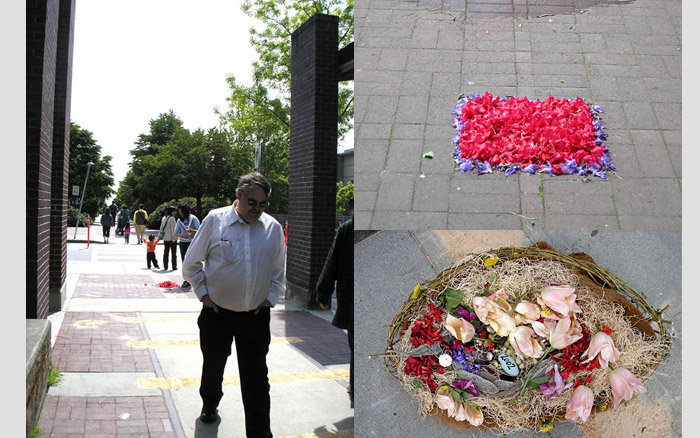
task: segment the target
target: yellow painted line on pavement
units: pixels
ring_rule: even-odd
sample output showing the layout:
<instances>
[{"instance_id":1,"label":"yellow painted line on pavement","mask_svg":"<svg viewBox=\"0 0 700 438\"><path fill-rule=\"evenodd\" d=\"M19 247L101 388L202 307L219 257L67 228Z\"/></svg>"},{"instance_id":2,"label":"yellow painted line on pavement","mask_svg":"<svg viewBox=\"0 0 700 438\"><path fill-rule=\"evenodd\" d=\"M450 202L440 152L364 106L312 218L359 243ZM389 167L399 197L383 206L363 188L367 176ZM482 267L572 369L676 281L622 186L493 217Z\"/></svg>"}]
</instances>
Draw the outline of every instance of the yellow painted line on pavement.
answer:
<instances>
[{"instance_id":1,"label":"yellow painted line on pavement","mask_svg":"<svg viewBox=\"0 0 700 438\"><path fill-rule=\"evenodd\" d=\"M192 346L199 345L200 341L197 339L182 340L172 339L168 339L164 340L158 340L140 341L134 340L129 343L129 347L153 347L176 346ZM271 343L288 343L288 344L301 342L302 340L296 337L271 337Z\"/></svg>"},{"instance_id":2,"label":"yellow painted line on pavement","mask_svg":"<svg viewBox=\"0 0 700 438\"><path fill-rule=\"evenodd\" d=\"M349 429L351 430L346 430L331 432L314 433L304 434L289 436L284 436L279 438L350 438L354 437L354 429Z\"/></svg>"},{"instance_id":3,"label":"yellow painted line on pavement","mask_svg":"<svg viewBox=\"0 0 700 438\"><path fill-rule=\"evenodd\" d=\"M196 321L198 317L152 317L140 318L132 317L110 316L111 320L114 321L126 323L136 323L163 322L186 321ZM94 327L109 321L105 320L79 320L74 323L74 327Z\"/></svg>"},{"instance_id":4,"label":"yellow painted line on pavement","mask_svg":"<svg viewBox=\"0 0 700 438\"><path fill-rule=\"evenodd\" d=\"M350 377L349 370L341 369L330 369L332 370L309 371L305 372L285 373L270 374L268 377L270 383L285 383L294 381L309 380L329 380L346 379ZM199 387L201 378L138 378L138 387L142 389L170 389L186 387ZM223 385L228 386L240 386L240 381L239 376L231 376L223 378Z\"/></svg>"}]
</instances>

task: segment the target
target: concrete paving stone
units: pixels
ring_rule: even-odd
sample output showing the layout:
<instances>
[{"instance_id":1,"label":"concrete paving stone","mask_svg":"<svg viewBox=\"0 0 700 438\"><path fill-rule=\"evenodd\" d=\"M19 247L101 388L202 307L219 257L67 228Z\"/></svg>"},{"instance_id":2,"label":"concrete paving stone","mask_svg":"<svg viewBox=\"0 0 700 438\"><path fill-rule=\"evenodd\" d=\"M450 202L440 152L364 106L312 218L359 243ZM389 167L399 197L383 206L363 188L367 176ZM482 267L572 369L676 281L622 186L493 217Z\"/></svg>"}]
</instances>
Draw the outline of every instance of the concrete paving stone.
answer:
<instances>
[{"instance_id":1,"label":"concrete paving stone","mask_svg":"<svg viewBox=\"0 0 700 438\"><path fill-rule=\"evenodd\" d=\"M605 112L603 118L604 123L609 130L624 130L629 129L625 115L624 106L624 102L617 102L613 101L599 100L594 103L601 106L605 109ZM647 129L643 127L640 129Z\"/></svg>"},{"instance_id":2,"label":"concrete paving stone","mask_svg":"<svg viewBox=\"0 0 700 438\"><path fill-rule=\"evenodd\" d=\"M375 123L381 123L383 122L390 123L394 121L395 116L398 106L398 97L388 96L369 96L367 107L365 111L365 119L370 120Z\"/></svg>"},{"instance_id":3,"label":"concrete paving stone","mask_svg":"<svg viewBox=\"0 0 700 438\"><path fill-rule=\"evenodd\" d=\"M533 74L533 65L529 62L523 62L521 63L516 63L515 67L516 73L518 77L518 86L522 86L526 83L531 87L535 80L531 77ZM529 77L529 81L524 81L525 77Z\"/></svg>"},{"instance_id":4,"label":"concrete paving stone","mask_svg":"<svg viewBox=\"0 0 700 438\"><path fill-rule=\"evenodd\" d=\"M640 165L642 176L649 178L655 177L672 178L676 176L667 150L665 146L636 146L635 148L637 153L639 165Z\"/></svg>"},{"instance_id":5,"label":"concrete paving stone","mask_svg":"<svg viewBox=\"0 0 700 438\"><path fill-rule=\"evenodd\" d=\"M621 66L625 65L630 66L638 66L640 61L638 57L631 53L621 54L623 53L585 53L584 57L586 65L604 65Z\"/></svg>"},{"instance_id":6,"label":"concrete paving stone","mask_svg":"<svg viewBox=\"0 0 700 438\"><path fill-rule=\"evenodd\" d=\"M423 123L426 118L429 97L427 96L400 96L399 99L397 112L395 118L395 122L408 124L415 123Z\"/></svg>"},{"instance_id":7,"label":"concrete paving stone","mask_svg":"<svg viewBox=\"0 0 700 438\"><path fill-rule=\"evenodd\" d=\"M355 208L362 210L373 210L375 206L375 203L377 195L377 191L356 191L355 194L355 203L354 201Z\"/></svg>"},{"instance_id":8,"label":"concrete paving stone","mask_svg":"<svg viewBox=\"0 0 700 438\"><path fill-rule=\"evenodd\" d=\"M362 38L400 38L407 39L411 37L412 29L404 26L392 26L386 23L381 26L364 26L362 30Z\"/></svg>"},{"instance_id":9,"label":"concrete paving stone","mask_svg":"<svg viewBox=\"0 0 700 438\"><path fill-rule=\"evenodd\" d=\"M521 194L533 194L538 195L540 192L540 187L542 183L542 176L538 174L539 175L532 175L520 173L519 172L518 177L519 189Z\"/></svg>"},{"instance_id":10,"label":"concrete paving stone","mask_svg":"<svg viewBox=\"0 0 700 438\"><path fill-rule=\"evenodd\" d=\"M671 58L671 56L665 56L663 57L647 55L640 55L636 57L639 59L639 64L642 75L646 78L665 78L669 77L669 70L664 62L663 58Z\"/></svg>"},{"instance_id":11,"label":"concrete paving stone","mask_svg":"<svg viewBox=\"0 0 700 438\"><path fill-rule=\"evenodd\" d=\"M667 146L668 151L672 166L673 166L676 178L681 179L682 177L682 146Z\"/></svg>"},{"instance_id":12,"label":"concrete paving stone","mask_svg":"<svg viewBox=\"0 0 700 438\"><path fill-rule=\"evenodd\" d=\"M385 170L388 172L399 173L407 173L412 172L419 168L423 147L422 140L392 140L390 143Z\"/></svg>"},{"instance_id":13,"label":"concrete paving stone","mask_svg":"<svg viewBox=\"0 0 700 438\"><path fill-rule=\"evenodd\" d=\"M462 54L462 60L463 64L472 63L478 63L483 62L487 58L489 62L496 63L511 63L516 61L516 52L512 50L485 54L478 51L471 51L469 47L466 47ZM525 54L518 53L518 57L525 56Z\"/></svg>"},{"instance_id":14,"label":"concrete paving stone","mask_svg":"<svg viewBox=\"0 0 700 438\"><path fill-rule=\"evenodd\" d=\"M680 35L679 31L677 30L672 18L667 17L657 16L652 19L647 17L647 22L650 28L653 35ZM680 17L680 13L676 16Z\"/></svg>"},{"instance_id":15,"label":"concrete paving stone","mask_svg":"<svg viewBox=\"0 0 700 438\"><path fill-rule=\"evenodd\" d=\"M414 95L424 96L428 95L431 88L432 74L429 72L406 71L404 75L400 94L403 96Z\"/></svg>"},{"instance_id":16,"label":"concrete paving stone","mask_svg":"<svg viewBox=\"0 0 700 438\"><path fill-rule=\"evenodd\" d=\"M633 178L640 178L643 174L637 156L636 150L631 145L621 145L612 147L610 156L613 158L613 164L617 169L615 172L609 173L608 179L613 180Z\"/></svg>"},{"instance_id":17,"label":"concrete paving stone","mask_svg":"<svg viewBox=\"0 0 700 438\"><path fill-rule=\"evenodd\" d=\"M460 84L461 82L461 75L458 73L434 73L432 78L431 85L430 95L445 96L455 96L455 103L456 101L456 97L462 92Z\"/></svg>"},{"instance_id":18,"label":"concrete paving stone","mask_svg":"<svg viewBox=\"0 0 700 438\"><path fill-rule=\"evenodd\" d=\"M401 75L391 71L385 71L377 70L377 63L372 64L366 63L356 73L356 84L363 85L367 83L380 83L382 84L401 83Z\"/></svg>"},{"instance_id":19,"label":"concrete paving stone","mask_svg":"<svg viewBox=\"0 0 700 438\"><path fill-rule=\"evenodd\" d=\"M590 83L591 96L594 101L592 102L596 103L600 100L616 100L618 101L623 100L622 93L618 85L617 79L613 77L597 77L595 78L591 78ZM606 114L603 114L603 120L605 121Z\"/></svg>"},{"instance_id":20,"label":"concrete paving stone","mask_svg":"<svg viewBox=\"0 0 700 438\"><path fill-rule=\"evenodd\" d=\"M532 67L533 73L537 75L551 75L574 76L584 76L588 73L585 64L533 64Z\"/></svg>"},{"instance_id":21,"label":"concrete paving stone","mask_svg":"<svg viewBox=\"0 0 700 438\"><path fill-rule=\"evenodd\" d=\"M647 230L677 230L681 228L681 216L674 217L666 216L637 216L639 215L629 216L622 215L619 217L621 225L624 229Z\"/></svg>"},{"instance_id":22,"label":"concrete paving stone","mask_svg":"<svg viewBox=\"0 0 700 438\"><path fill-rule=\"evenodd\" d=\"M437 155L432 159L422 159L420 171L425 175L446 175L453 178L456 171L451 151L448 150L449 148L446 141L440 142L438 143L426 141L424 148L426 152L432 151Z\"/></svg>"},{"instance_id":23,"label":"concrete paving stone","mask_svg":"<svg viewBox=\"0 0 700 438\"><path fill-rule=\"evenodd\" d=\"M442 96L431 96L428 107L428 111L424 121L429 124L443 124L451 126L454 117L451 112L456 102L454 95L446 95Z\"/></svg>"},{"instance_id":24,"label":"concrete paving stone","mask_svg":"<svg viewBox=\"0 0 700 438\"><path fill-rule=\"evenodd\" d=\"M471 51L477 51L482 53L482 59L484 59L483 54L486 53L498 51L507 51L511 52L515 51L515 41L482 41L467 39L465 42L464 50Z\"/></svg>"},{"instance_id":25,"label":"concrete paving stone","mask_svg":"<svg viewBox=\"0 0 700 438\"><path fill-rule=\"evenodd\" d=\"M377 66L380 71L403 71L406 67L409 51L405 49L382 49L381 54L376 63Z\"/></svg>"},{"instance_id":26,"label":"concrete paving stone","mask_svg":"<svg viewBox=\"0 0 700 438\"><path fill-rule=\"evenodd\" d=\"M367 230L371 229L371 219L373 215L373 211L369 210L365 211L357 209L354 213L355 217L354 222L356 230Z\"/></svg>"},{"instance_id":27,"label":"concrete paving stone","mask_svg":"<svg viewBox=\"0 0 700 438\"><path fill-rule=\"evenodd\" d=\"M544 213L544 204L543 199L539 195L533 194L523 194L520 198L520 212L523 216L536 218Z\"/></svg>"},{"instance_id":28,"label":"concrete paving stone","mask_svg":"<svg viewBox=\"0 0 700 438\"><path fill-rule=\"evenodd\" d=\"M472 62L470 63L465 63L462 68L462 75L491 73L492 74L515 74L515 66L512 62L506 63L485 62L481 63Z\"/></svg>"},{"instance_id":29,"label":"concrete paving stone","mask_svg":"<svg viewBox=\"0 0 700 438\"><path fill-rule=\"evenodd\" d=\"M390 9L378 9L372 8L372 14L364 14L364 17L362 17L362 25L364 26L377 25L382 26L391 21L393 11ZM358 9L361 10L365 8L356 8L356 13ZM358 16L356 14L355 19L357 20Z\"/></svg>"},{"instance_id":30,"label":"concrete paving stone","mask_svg":"<svg viewBox=\"0 0 700 438\"><path fill-rule=\"evenodd\" d=\"M541 75L534 75L534 87L550 87L556 89L562 87L570 88L573 87L583 89L587 89L589 84L589 79L584 75L574 75L576 76L553 73L549 74ZM590 93L586 93L587 96Z\"/></svg>"},{"instance_id":31,"label":"concrete paving stone","mask_svg":"<svg viewBox=\"0 0 700 438\"><path fill-rule=\"evenodd\" d=\"M655 113L660 129L672 130L681 129L682 115L681 103L652 103L652 106Z\"/></svg>"},{"instance_id":32,"label":"concrete paving stone","mask_svg":"<svg viewBox=\"0 0 700 438\"><path fill-rule=\"evenodd\" d=\"M612 187L615 200L616 211L620 217L625 216L637 215L648 216L653 215L653 209L648 195L643 188L644 184L643 179L614 179L612 182Z\"/></svg>"},{"instance_id":33,"label":"concrete paving stone","mask_svg":"<svg viewBox=\"0 0 700 438\"><path fill-rule=\"evenodd\" d=\"M426 128L424 124L420 123L410 124L406 124L396 123L391 125L391 137L392 141L399 140L409 140L418 141L423 139L424 133Z\"/></svg>"},{"instance_id":34,"label":"concrete paving stone","mask_svg":"<svg viewBox=\"0 0 700 438\"><path fill-rule=\"evenodd\" d=\"M457 50L426 50L421 49L417 50L412 50L409 55L408 65L411 71L435 73L433 72L460 72L461 68L461 51Z\"/></svg>"},{"instance_id":35,"label":"concrete paving stone","mask_svg":"<svg viewBox=\"0 0 700 438\"><path fill-rule=\"evenodd\" d=\"M411 39L411 50L422 49L437 49L438 39L438 29L434 27L433 28L423 29L417 30L419 29L413 29L413 36Z\"/></svg>"},{"instance_id":36,"label":"concrete paving stone","mask_svg":"<svg viewBox=\"0 0 700 438\"><path fill-rule=\"evenodd\" d=\"M517 178L510 177L506 178L499 172L494 174L484 175L477 175L474 171L464 174L457 174L451 182L450 189L450 193L473 194L496 194L517 195L519 192L519 182Z\"/></svg>"},{"instance_id":37,"label":"concrete paving stone","mask_svg":"<svg viewBox=\"0 0 700 438\"><path fill-rule=\"evenodd\" d=\"M542 96L545 98L550 95L554 96L556 98L566 98L573 99L577 97L581 97L590 100L590 91L588 87L569 87L564 84L560 84L560 87L535 87L534 90L536 96Z\"/></svg>"},{"instance_id":38,"label":"concrete paving stone","mask_svg":"<svg viewBox=\"0 0 700 438\"><path fill-rule=\"evenodd\" d=\"M615 206L612 195L604 196L599 196L595 195L589 196L578 195L574 196L570 195L559 195L545 194L545 211L547 216L554 215L572 215L576 214L614 216L616 213Z\"/></svg>"},{"instance_id":39,"label":"concrete paving stone","mask_svg":"<svg viewBox=\"0 0 700 438\"><path fill-rule=\"evenodd\" d=\"M355 119L356 127L362 123L365 119L366 112L367 106L369 99L369 95L363 95L357 92L354 99L355 103ZM374 123L368 117L366 122Z\"/></svg>"},{"instance_id":40,"label":"concrete paving stone","mask_svg":"<svg viewBox=\"0 0 700 438\"><path fill-rule=\"evenodd\" d=\"M591 183L583 183L580 176L576 175L563 175L555 177L543 176L542 177L543 191L546 196L554 195L567 197L586 198L598 196L599 197L604 197L612 195L610 184L606 181L596 177L592 178Z\"/></svg>"},{"instance_id":41,"label":"concrete paving stone","mask_svg":"<svg viewBox=\"0 0 700 438\"><path fill-rule=\"evenodd\" d=\"M374 211L370 229L382 229L386 230L407 229L421 229L425 230L438 229L446 229L448 213L438 212L397 211L383 211L379 208Z\"/></svg>"},{"instance_id":42,"label":"concrete paving stone","mask_svg":"<svg viewBox=\"0 0 700 438\"><path fill-rule=\"evenodd\" d=\"M458 50L462 48L463 44L463 30L456 32L451 29L438 29L438 37L436 45L436 49L445 49Z\"/></svg>"},{"instance_id":43,"label":"concrete paving stone","mask_svg":"<svg viewBox=\"0 0 700 438\"><path fill-rule=\"evenodd\" d=\"M361 89L368 95L377 96L394 96L399 94L402 86L401 83L390 83L370 82L360 84ZM356 83L356 87L358 86Z\"/></svg>"},{"instance_id":44,"label":"concrete paving stone","mask_svg":"<svg viewBox=\"0 0 700 438\"><path fill-rule=\"evenodd\" d=\"M578 230L605 229L616 230L620 228L616 216L612 215L607 215L603 216L599 215L575 214L551 214L546 211L546 228L556 230Z\"/></svg>"},{"instance_id":45,"label":"concrete paving stone","mask_svg":"<svg viewBox=\"0 0 700 438\"><path fill-rule=\"evenodd\" d=\"M139 388L137 384L139 378L151 378L155 377L155 372L137 373L118 373L112 372L108 374L108 378L104 373L83 373L63 373L61 382L57 385L49 388L48 395L57 397L74 396L72 397L103 396L158 396L162 393L157 389Z\"/></svg>"},{"instance_id":46,"label":"concrete paving stone","mask_svg":"<svg viewBox=\"0 0 700 438\"><path fill-rule=\"evenodd\" d=\"M355 155L356 167L366 173L377 173L383 171L386 163L386 159L389 146L389 140L363 140Z\"/></svg>"},{"instance_id":47,"label":"concrete paving stone","mask_svg":"<svg viewBox=\"0 0 700 438\"><path fill-rule=\"evenodd\" d=\"M451 175L433 174L429 174L422 178L418 178L415 183L412 207L412 211L420 211L447 212L449 204L449 193L447 189L451 179Z\"/></svg>"},{"instance_id":48,"label":"concrete paving stone","mask_svg":"<svg viewBox=\"0 0 700 438\"><path fill-rule=\"evenodd\" d=\"M520 213L520 198L519 194L490 194L485 197L483 192L470 192L464 190L451 190L449 194L449 211L452 213L468 213L472 214L491 213Z\"/></svg>"},{"instance_id":49,"label":"concrete paving stone","mask_svg":"<svg viewBox=\"0 0 700 438\"><path fill-rule=\"evenodd\" d=\"M673 216L680 216L681 212L682 200L680 182L674 178L656 178L652 179L646 178L644 181L644 189L648 192L653 208L654 215Z\"/></svg>"},{"instance_id":50,"label":"concrete paving stone","mask_svg":"<svg viewBox=\"0 0 700 438\"><path fill-rule=\"evenodd\" d=\"M392 126L387 124L364 123L360 125L355 127L355 138L366 140L388 140L391 135Z\"/></svg>"},{"instance_id":51,"label":"concrete paving stone","mask_svg":"<svg viewBox=\"0 0 700 438\"><path fill-rule=\"evenodd\" d=\"M489 213L485 214L477 213L450 213L448 218L447 229L493 230L501 230L505 229L510 230L522 228L519 216L509 213Z\"/></svg>"},{"instance_id":52,"label":"concrete paving stone","mask_svg":"<svg viewBox=\"0 0 700 438\"><path fill-rule=\"evenodd\" d=\"M473 87L477 87L482 88L487 87L486 91L495 87L496 86L502 86L515 87L517 84L516 74L491 74L485 73L483 74L466 74L462 76L462 83L474 83Z\"/></svg>"},{"instance_id":53,"label":"concrete paving stone","mask_svg":"<svg viewBox=\"0 0 700 438\"><path fill-rule=\"evenodd\" d=\"M390 210L409 211L411 208L414 186L414 182L417 175L414 173L391 173L387 172L382 175L376 205L376 210Z\"/></svg>"},{"instance_id":54,"label":"concrete paving stone","mask_svg":"<svg viewBox=\"0 0 700 438\"><path fill-rule=\"evenodd\" d=\"M676 78L681 78L682 68L681 66L682 60L681 56L664 56L662 58L668 72L669 72L669 76Z\"/></svg>"}]
</instances>

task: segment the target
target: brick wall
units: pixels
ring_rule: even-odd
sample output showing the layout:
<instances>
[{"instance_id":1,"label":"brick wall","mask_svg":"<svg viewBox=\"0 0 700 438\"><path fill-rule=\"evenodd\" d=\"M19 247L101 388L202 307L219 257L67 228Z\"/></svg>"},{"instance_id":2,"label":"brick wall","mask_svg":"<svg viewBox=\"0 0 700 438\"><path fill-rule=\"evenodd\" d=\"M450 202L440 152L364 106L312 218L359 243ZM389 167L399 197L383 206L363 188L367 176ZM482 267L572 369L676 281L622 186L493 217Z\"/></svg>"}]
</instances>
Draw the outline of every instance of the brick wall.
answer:
<instances>
[{"instance_id":1,"label":"brick wall","mask_svg":"<svg viewBox=\"0 0 700 438\"><path fill-rule=\"evenodd\" d=\"M314 289L334 236L335 206L335 185L337 169L338 60L338 17L316 14L292 34L291 119L289 187L289 220L287 266L287 298L306 307L316 308Z\"/></svg>"},{"instance_id":2,"label":"brick wall","mask_svg":"<svg viewBox=\"0 0 700 438\"><path fill-rule=\"evenodd\" d=\"M26 31L26 111L27 115L26 138L26 192L27 196L26 215L27 244L26 251L27 267L26 314L27 318L46 318L48 312L51 185L51 179L54 109L54 98L56 74L56 53L58 33L59 0L40 1L32 0L26 3L27 16Z\"/></svg>"},{"instance_id":3,"label":"brick wall","mask_svg":"<svg viewBox=\"0 0 700 438\"><path fill-rule=\"evenodd\" d=\"M74 20L75 0L61 0L59 10L59 17L57 39L56 71L54 97L53 141L52 160L51 201L50 235L49 288L49 311L60 311L65 300L65 286L67 267L67 220L69 161L69 136L71 81L72 75L73 29Z\"/></svg>"}]
</instances>

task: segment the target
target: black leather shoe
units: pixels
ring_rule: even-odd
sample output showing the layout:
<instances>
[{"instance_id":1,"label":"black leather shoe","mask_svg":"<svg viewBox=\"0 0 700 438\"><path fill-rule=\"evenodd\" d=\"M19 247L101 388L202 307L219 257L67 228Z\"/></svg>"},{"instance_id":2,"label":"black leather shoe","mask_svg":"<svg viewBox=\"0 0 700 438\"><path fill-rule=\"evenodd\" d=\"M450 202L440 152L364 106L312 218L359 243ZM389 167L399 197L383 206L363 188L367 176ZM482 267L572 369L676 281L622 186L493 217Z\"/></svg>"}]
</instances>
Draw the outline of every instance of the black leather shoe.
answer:
<instances>
[{"instance_id":1,"label":"black leather shoe","mask_svg":"<svg viewBox=\"0 0 700 438\"><path fill-rule=\"evenodd\" d=\"M218 416L217 414L218 410L216 409L211 409L203 408L200 416L200 420L204 423L212 423L216 421Z\"/></svg>"}]
</instances>

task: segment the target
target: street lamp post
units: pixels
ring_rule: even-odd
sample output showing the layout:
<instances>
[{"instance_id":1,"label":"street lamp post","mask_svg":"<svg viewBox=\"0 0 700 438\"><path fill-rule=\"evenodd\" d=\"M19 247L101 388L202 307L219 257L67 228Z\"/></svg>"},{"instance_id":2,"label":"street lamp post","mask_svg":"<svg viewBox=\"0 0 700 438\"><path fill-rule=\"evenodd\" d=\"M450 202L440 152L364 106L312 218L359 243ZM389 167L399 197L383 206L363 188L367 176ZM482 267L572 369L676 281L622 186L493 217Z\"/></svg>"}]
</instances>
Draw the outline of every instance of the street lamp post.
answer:
<instances>
[{"instance_id":1,"label":"street lamp post","mask_svg":"<svg viewBox=\"0 0 700 438\"><path fill-rule=\"evenodd\" d=\"M82 208L85 192L89 174L90 173L90 169L93 163L92 162L88 162L87 164L88 166L85 180L82 194L80 204L79 211L77 217L75 231L73 240L75 240L77 234L77 230L79 223L80 216Z\"/></svg>"}]
</instances>

